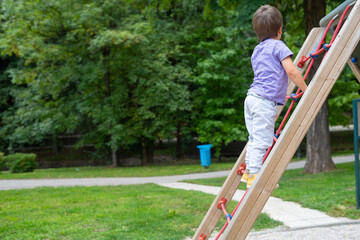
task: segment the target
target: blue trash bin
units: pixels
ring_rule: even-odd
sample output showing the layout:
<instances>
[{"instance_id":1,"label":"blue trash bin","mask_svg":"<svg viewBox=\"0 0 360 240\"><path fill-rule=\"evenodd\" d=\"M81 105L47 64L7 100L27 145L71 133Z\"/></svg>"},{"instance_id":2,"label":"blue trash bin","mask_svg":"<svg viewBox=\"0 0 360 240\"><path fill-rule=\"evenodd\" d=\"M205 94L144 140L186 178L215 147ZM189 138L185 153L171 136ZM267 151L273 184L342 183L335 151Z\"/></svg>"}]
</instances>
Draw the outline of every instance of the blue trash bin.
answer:
<instances>
[{"instance_id":1,"label":"blue trash bin","mask_svg":"<svg viewBox=\"0 0 360 240\"><path fill-rule=\"evenodd\" d=\"M200 152L200 157L201 165L206 168L211 165L211 152L210 150L212 146L211 144L207 144L205 145L198 145L197 148L199 148Z\"/></svg>"}]
</instances>

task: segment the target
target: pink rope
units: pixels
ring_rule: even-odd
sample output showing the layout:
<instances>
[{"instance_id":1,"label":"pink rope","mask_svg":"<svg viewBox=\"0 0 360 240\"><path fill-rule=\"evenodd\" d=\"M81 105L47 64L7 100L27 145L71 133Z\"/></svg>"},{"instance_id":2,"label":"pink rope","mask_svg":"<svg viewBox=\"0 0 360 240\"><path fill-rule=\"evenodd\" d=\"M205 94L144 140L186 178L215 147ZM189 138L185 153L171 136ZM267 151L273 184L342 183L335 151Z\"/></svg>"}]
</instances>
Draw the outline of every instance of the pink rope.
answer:
<instances>
[{"instance_id":1,"label":"pink rope","mask_svg":"<svg viewBox=\"0 0 360 240\"><path fill-rule=\"evenodd\" d=\"M248 191L248 189L247 189L239 202L235 208L232 213L232 216L234 216L234 214L235 214L237 210L244 198ZM218 240L226 228L230 222L226 222L216 237L215 240Z\"/></svg>"}]
</instances>

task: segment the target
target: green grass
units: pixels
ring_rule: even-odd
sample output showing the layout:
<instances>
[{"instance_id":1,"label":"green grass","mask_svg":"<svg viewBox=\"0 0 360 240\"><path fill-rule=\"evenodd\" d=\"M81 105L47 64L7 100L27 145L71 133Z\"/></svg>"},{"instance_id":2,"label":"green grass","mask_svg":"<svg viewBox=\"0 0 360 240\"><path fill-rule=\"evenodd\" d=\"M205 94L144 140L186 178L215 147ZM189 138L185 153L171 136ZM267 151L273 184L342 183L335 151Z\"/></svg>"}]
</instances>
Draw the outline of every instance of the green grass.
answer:
<instances>
[{"instance_id":1,"label":"green grass","mask_svg":"<svg viewBox=\"0 0 360 240\"><path fill-rule=\"evenodd\" d=\"M230 170L233 166L235 162L226 162L222 163L213 163L210 167L206 169L199 164L170 165L168 166L158 165L160 166L152 165L154 166L134 167L117 168L107 167L84 167L62 168L38 169L30 173L23 173L11 174L10 172L6 171L1 172L0 179L35 179L58 178L85 178L108 177L140 177L163 176L176 175L207 172L223 170Z\"/></svg>"},{"instance_id":2,"label":"green grass","mask_svg":"<svg viewBox=\"0 0 360 240\"><path fill-rule=\"evenodd\" d=\"M272 196L278 197L284 200L296 202L300 203L303 207L315 209L322 211L331 216L338 217L345 217L353 219L360 219L360 209L356 209L356 194L354 170L354 163L346 163L336 165L337 169L331 172L315 174L304 174L302 169L292 170L286 170L279 183L280 187L279 189L274 190ZM212 179L204 179L185 181L204 185L221 186L227 178L216 178Z\"/></svg>"},{"instance_id":3,"label":"green grass","mask_svg":"<svg viewBox=\"0 0 360 240\"><path fill-rule=\"evenodd\" d=\"M321 210L331 216L338 217L345 217L353 219L360 219L360 209L356 209L356 195L354 163L345 163L336 165L337 169L331 172L315 174L306 174L301 171L303 170L294 170L286 171L279 183L281 187L273 192L274 196L279 197L284 200L298 202L304 207Z\"/></svg>"},{"instance_id":4,"label":"green grass","mask_svg":"<svg viewBox=\"0 0 360 240\"><path fill-rule=\"evenodd\" d=\"M192 236L197 228L213 200L214 196L197 192L171 189L152 184L141 185L98 187L75 187L41 188L18 190L1 191L0 206L0 238L5 240L14 239L81 239L119 239L123 240L130 239L136 240L140 239L169 240L183 239L187 236ZM254 225L254 229L272 228L278 226L279 223L262 214ZM229 207L233 208L236 204L232 202ZM225 220L219 225L223 224Z\"/></svg>"}]
</instances>

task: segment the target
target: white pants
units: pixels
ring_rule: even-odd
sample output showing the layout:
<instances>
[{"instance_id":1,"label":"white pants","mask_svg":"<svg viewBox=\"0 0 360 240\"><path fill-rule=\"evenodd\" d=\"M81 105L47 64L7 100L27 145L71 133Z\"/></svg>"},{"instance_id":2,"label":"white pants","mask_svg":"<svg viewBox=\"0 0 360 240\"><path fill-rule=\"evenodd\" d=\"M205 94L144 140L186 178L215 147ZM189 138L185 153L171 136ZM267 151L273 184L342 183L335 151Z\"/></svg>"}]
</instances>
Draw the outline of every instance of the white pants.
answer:
<instances>
[{"instance_id":1,"label":"white pants","mask_svg":"<svg viewBox=\"0 0 360 240\"><path fill-rule=\"evenodd\" d=\"M257 174L260 170L266 150L272 145L273 141L274 134L275 120L277 113L277 104L262 97L256 94L249 92L245 100L245 119L246 127L249 133L249 139L246 152L245 161L247 168L251 174Z\"/></svg>"}]
</instances>

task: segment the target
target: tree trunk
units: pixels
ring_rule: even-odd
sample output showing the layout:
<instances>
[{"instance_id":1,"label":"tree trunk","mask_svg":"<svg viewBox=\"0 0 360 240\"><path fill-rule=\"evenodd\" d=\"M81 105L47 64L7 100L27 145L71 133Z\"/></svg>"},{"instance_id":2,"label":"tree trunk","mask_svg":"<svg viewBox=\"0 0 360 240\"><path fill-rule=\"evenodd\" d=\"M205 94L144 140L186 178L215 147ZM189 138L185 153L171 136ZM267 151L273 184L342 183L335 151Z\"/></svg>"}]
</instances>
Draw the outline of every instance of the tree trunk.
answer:
<instances>
[{"instance_id":1,"label":"tree trunk","mask_svg":"<svg viewBox=\"0 0 360 240\"><path fill-rule=\"evenodd\" d=\"M316 173L333 170L335 167L331 157L331 152L330 139L328 117L328 101L327 98L309 129L307 134L306 149L306 162L304 172L309 173ZM310 72L308 77L310 82L319 66L323 57L322 53L314 63L313 68Z\"/></svg>"},{"instance_id":2,"label":"tree trunk","mask_svg":"<svg viewBox=\"0 0 360 240\"><path fill-rule=\"evenodd\" d=\"M328 105L326 100L315 120L311 126L307 134L307 160L305 166L304 172L309 173L316 173L330 171L336 168L332 160L331 155L330 138L329 134L328 113Z\"/></svg>"},{"instance_id":3,"label":"tree trunk","mask_svg":"<svg viewBox=\"0 0 360 240\"><path fill-rule=\"evenodd\" d=\"M146 151L146 145L145 140L142 136L140 140L141 156L141 164L144 166L148 164L147 161L146 154L147 156Z\"/></svg>"},{"instance_id":4,"label":"tree trunk","mask_svg":"<svg viewBox=\"0 0 360 240\"><path fill-rule=\"evenodd\" d=\"M117 151L112 150L112 166L114 167L118 167L119 165L119 163Z\"/></svg>"},{"instance_id":5,"label":"tree trunk","mask_svg":"<svg viewBox=\"0 0 360 240\"><path fill-rule=\"evenodd\" d=\"M117 151L112 151L112 161L113 165L111 166L115 167L118 167L118 164Z\"/></svg>"},{"instance_id":6,"label":"tree trunk","mask_svg":"<svg viewBox=\"0 0 360 240\"><path fill-rule=\"evenodd\" d=\"M332 171L335 167L331 157L330 138L329 130L328 115L328 101L326 100L320 111L314 121L309 130L307 134L307 145L306 143L307 157L304 172L309 173L316 173L326 171ZM325 17L325 0L319 0L315 1L309 0L303 0L304 11L304 15L306 26L306 36L310 32L312 28L317 27L319 22L324 15ZM310 83L318 68L324 55L320 55L314 63L313 67L308 76L308 83Z\"/></svg>"},{"instance_id":7,"label":"tree trunk","mask_svg":"<svg viewBox=\"0 0 360 240\"><path fill-rule=\"evenodd\" d=\"M141 143L142 161L142 165L146 165L153 164L154 162L154 141L146 138L145 137L141 137Z\"/></svg>"},{"instance_id":8,"label":"tree trunk","mask_svg":"<svg viewBox=\"0 0 360 240\"><path fill-rule=\"evenodd\" d=\"M220 153L218 157L218 162L222 162L222 154L221 154L223 149L225 149L225 145L226 147L225 142L226 141L222 140L221 145L217 151ZM216 153L215 154L216 156Z\"/></svg>"},{"instance_id":9,"label":"tree trunk","mask_svg":"<svg viewBox=\"0 0 360 240\"><path fill-rule=\"evenodd\" d=\"M319 25L319 21L325 16L326 12L326 7L325 0L304 0L303 3L304 12L305 28L305 32L307 36L312 29L312 28L320 26Z\"/></svg>"},{"instance_id":10,"label":"tree trunk","mask_svg":"<svg viewBox=\"0 0 360 240\"><path fill-rule=\"evenodd\" d=\"M104 47L103 50L104 63L104 67L106 70L105 75L104 73L104 77L105 93L106 97L110 97L111 96L110 81L110 68L109 64L110 48L108 47Z\"/></svg>"},{"instance_id":11,"label":"tree trunk","mask_svg":"<svg viewBox=\"0 0 360 240\"><path fill-rule=\"evenodd\" d=\"M104 73L104 77L105 93L106 97L110 97L111 96L110 79L109 59L110 53L110 48L108 47L104 47L103 51L104 61L104 68L108 70ZM112 150L112 166L114 167L118 167L119 163L117 155L117 151ZM112 128L112 126L109 127Z\"/></svg>"},{"instance_id":12,"label":"tree trunk","mask_svg":"<svg viewBox=\"0 0 360 240\"><path fill-rule=\"evenodd\" d=\"M54 134L52 137L53 141L52 142L52 150L55 155L58 156L60 151L59 148L58 142L57 140L57 136Z\"/></svg>"},{"instance_id":13,"label":"tree trunk","mask_svg":"<svg viewBox=\"0 0 360 240\"><path fill-rule=\"evenodd\" d=\"M176 149L176 159L179 160L184 159L183 142L183 137L181 129L181 125L179 122L177 125L176 138L177 138Z\"/></svg>"}]
</instances>

